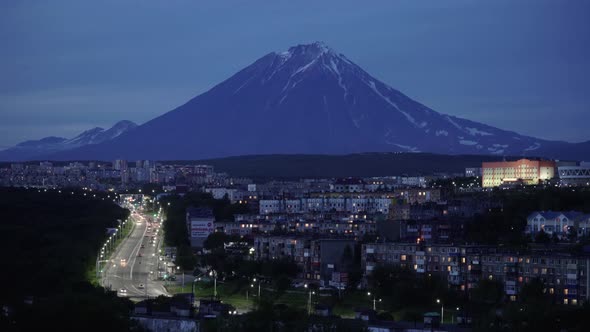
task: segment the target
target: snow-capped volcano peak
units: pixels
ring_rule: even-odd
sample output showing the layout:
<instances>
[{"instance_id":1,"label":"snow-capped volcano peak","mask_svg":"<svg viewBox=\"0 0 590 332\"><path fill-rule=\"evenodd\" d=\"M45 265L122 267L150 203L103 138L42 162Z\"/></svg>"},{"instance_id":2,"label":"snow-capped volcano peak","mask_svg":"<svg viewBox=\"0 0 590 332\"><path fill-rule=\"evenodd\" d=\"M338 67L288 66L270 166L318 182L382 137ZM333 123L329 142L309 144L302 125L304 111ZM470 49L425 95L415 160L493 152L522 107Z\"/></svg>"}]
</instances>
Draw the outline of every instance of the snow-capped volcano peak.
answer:
<instances>
[{"instance_id":1,"label":"snow-capped volcano peak","mask_svg":"<svg viewBox=\"0 0 590 332\"><path fill-rule=\"evenodd\" d=\"M312 58L316 58L324 54L336 54L332 49L322 42L316 42L309 44L301 44L296 46L290 47L287 52L282 52L279 54L289 54L292 56L307 56Z\"/></svg>"},{"instance_id":2,"label":"snow-capped volcano peak","mask_svg":"<svg viewBox=\"0 0 590 332\"><path fill-rule=\"evenodd\" d=\"M287 51L271 53L277 57L279 61L274 61L274 65L282 66L288 63L291 64L298 65L298 68L309 67L316 63L322 62L329 63L331 58L333 63L341 60L346 62L352 64L344 55L338 53L324 43L322 42L316 42L309 44L303 44L291 47Z\"/></svg>"}]
</instances>

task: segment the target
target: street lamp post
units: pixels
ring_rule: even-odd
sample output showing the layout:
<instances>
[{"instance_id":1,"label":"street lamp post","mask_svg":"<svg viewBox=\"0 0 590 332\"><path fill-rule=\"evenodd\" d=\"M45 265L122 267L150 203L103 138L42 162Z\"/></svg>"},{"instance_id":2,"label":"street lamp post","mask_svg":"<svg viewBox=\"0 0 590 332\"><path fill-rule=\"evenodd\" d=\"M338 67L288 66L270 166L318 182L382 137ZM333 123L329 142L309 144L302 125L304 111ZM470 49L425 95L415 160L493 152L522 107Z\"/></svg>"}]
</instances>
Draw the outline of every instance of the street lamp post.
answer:
<instances>
[{"instance_id":1,"label":"street lamp post","mask_svg":"<svg viewBox=\"0 0 590 332\"><path fill-rule=\"evenodd\" d=\"M260 305L261 298L260 300L261 292L261 280L256 278L253 278L253 282L250 286L250 288L254 288L254 282L255 284L258 280L257 298L258 304L258 308ZM248 297L248 291L247 293L247 299Z\"/></svg>"},{"instance_id":2,"label":"street lamp post","mask_svg":"<svg viewBox=\"0 0 590 332\"><path fill-rule=\"evenodd\" d=\"M195 278L192 283L191 294L192 298L191 305L194 306L194 290L195 284L196 282L201 280L201 278L199 277L197 278Z\"/></svg>"},{"instance_id":3,"label":"street lamp post","mask_svg":"<svg viewBox=\"0 0 590 332\"><path fill-rule=\"evenodd\" d=\"M260 298L261 292L261 282L262 281L258 280L258 298ZM255 278L254 277L253 282L257 282L257 279Z\"/></svg>"},{"instance_id":4,"label":"street lamp post","mask_svg":"<svg viewBox=\"0 0 590 332\"><path fill-rule=\"evenodd\" d=\"M185 280L184 278L185 274L183 269L182 274L182 289L184 293ZM180 266L177 266L177 270L181 269L180 268Z\"/></svg>"},{"instance_id":5,"label":"street lamp post","mask_svg":"<svg viewBox=\"0 0 590 332\"><path fill-rule=\"evenodd\" d=\"M208 274L214 278L214 296L216 299L217 295L217 275L216 271L212 270L212 271Z\"/></svg>"},{"instance_id":6,"label":"street lamp post","mask_svg":"<svg viewBox=\"0 0 590 332\"><path fill-rule=\"evenodd\" d=\"M437 304L441 304L441 324L444 323L444 305L440 299L436 299Z\"/></svg>"},{"instance_id":7,"label":"street lamp post","mask_svg":"<svg viewBox=\"0 0 590 332\"><path fill-rule=\"evenodd\" d=\"M315 295L315 292L311 290L311 288L309 289L308 306L308 315L311 315L312 311L311 304L312 306L312 295ZM308 286L307 284L306 284L304 286L307 290Z\"/></svg>"},{"instance_id":8,"label":"street lamp post","mask_svg":"<svg viewBox=\"0 0 590 332\"><path fill-rule=\"evenodd\" d=\"M373 309L375 312L376 310L376 303L378 302L382 302L382 299L377 299L375 294L373 294L370 292L368 292L367 295L370 296L372 295Z\"/></svg>"}]
</instances>

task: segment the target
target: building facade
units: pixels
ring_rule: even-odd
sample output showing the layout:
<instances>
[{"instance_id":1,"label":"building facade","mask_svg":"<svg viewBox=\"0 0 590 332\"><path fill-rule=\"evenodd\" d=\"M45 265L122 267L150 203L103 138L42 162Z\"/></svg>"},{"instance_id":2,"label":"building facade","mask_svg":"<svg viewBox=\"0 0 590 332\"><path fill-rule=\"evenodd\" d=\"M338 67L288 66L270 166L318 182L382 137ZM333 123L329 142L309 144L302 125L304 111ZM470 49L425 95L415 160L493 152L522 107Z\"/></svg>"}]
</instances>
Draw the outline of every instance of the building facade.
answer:
<instances>
[{"instance_id":1,"label":"building facade","mask_svg":"<svg viewBox=\"0 0 590 332\"><path fill-rule=\"evenodd\" d=\"M582 162L577 165L558 165L558 174L561 184L565 186L590 186L590 162Z\"/></svg>"},{"instance_id":2,"label":"building facade","mask_svg":"<svg viewBox=\"0 0 590 332\"><path fill-rule=\"evenodd\" d=\"M367 277L378 265L394 265L411 269L419 275L437 275L447 280L449 287L464 292L476 286L481 279L498 280L504 285L504 293L507 300L515 302L524 284L536 278L544 282L546 293L554 295L554 302L573 305L581 305L589 302L590 277L590 256L582 254L572 254L544 248L540 250L532 249L525 252L516 252L504 251L494 246L434 245L421 245L414 243L378 243L363 245L361 254L363 271Z\"/></svg>"},{"instance_id":3,"label":"building facade","mask_svg":"<svg viewBox=\"0 0 590 332\"><path fill-rule=\"evenodd\" d=\"M556 165L554 161L531 160L525 159L521 159L516 161L488 162L482 163L482 187L496 187L504 184L515 183L520 181L525 184L530 185L538 184L542 181L549 180L555 177Z\"/></svg>"}]
</instances>

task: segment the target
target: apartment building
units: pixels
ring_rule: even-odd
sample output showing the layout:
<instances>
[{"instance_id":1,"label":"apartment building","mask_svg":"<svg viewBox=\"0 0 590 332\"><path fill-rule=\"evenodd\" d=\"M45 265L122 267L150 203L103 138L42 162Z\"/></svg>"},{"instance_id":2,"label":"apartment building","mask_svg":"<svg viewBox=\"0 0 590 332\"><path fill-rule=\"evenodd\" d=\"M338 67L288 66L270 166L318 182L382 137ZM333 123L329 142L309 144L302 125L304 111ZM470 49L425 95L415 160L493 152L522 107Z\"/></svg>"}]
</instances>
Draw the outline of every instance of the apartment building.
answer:
<instances>
[{"instance_id":1,"label":"apartment building","mask_svg":"<svg viewBox=\"0 0 590 332\"><path fill-rule=\"evenodd\" d=\"M340 212L358 213L363 212L374 214L375 213L388 214L392 199L385 197L377 197L371 196L367 197L360 195L352 197L329 197L331 196L290 199L272 199L268 200L262 199L259 202L259 214L264 215L283 213L292 213L325 212L333 211Z\"/></svg>"},{"instance_id":2,"label":"apartment building","mask_svg":"<svg viewBox=\"0 0 590 332\"><path fill-rule=\"evenodd\" d=\"M428 275L437 275L447 280L450 287L460 291L466 291L477 286L478 282L484 278L501 281L504 285L504 292L508 300L515 301L523 285L535 278L539 278L546 286L545 291L554 296L556 302L565 304L580 305L588 302L590 285L590 255L581 254L575 255L555 249L532 249L524 253L504 251L492 246L436 245L421 245L414 243L378 243L363 245L361 250L362 266L365 275L369 275L378 265L394 265L413 269L417 274Z\"/></svg>"},{"instance_id":3,"label":"apartment building","mask_svg":"<svg viewBox=\"0 0 590 332\"><path fill-rule=\"evenodd\" d=\"M349 217L337 219L297 219L270 221L262 219L260 220L241 220L233 222L229 221L225 222L215 222L215 232L223 232L230 235L249 236L259 234L270 234L276 231L284 233L304 235L314 235L339 236L349 238L356 238L377 233L376 221L370 219L366 219L366 215L354 217L354 215Z\"/></svg>"},{"instance_id":4,"label":"apartment building","mask_svg":"<svg viewBox=\"0 0 590 332\"><path fill-rule=\"evenodd\" d=\"M328 285L333 279L335 272L339 276L348 269L344 257L347 250L350 255L354 255L355 241L351 239L333 238L327 238L315 239L310 237L294 236L256 236L254 239L254 257L258 260L266 260L285 259L292 260L302 269L299 278L316 281L322 285Z\"/></svg>"}]
</instances>

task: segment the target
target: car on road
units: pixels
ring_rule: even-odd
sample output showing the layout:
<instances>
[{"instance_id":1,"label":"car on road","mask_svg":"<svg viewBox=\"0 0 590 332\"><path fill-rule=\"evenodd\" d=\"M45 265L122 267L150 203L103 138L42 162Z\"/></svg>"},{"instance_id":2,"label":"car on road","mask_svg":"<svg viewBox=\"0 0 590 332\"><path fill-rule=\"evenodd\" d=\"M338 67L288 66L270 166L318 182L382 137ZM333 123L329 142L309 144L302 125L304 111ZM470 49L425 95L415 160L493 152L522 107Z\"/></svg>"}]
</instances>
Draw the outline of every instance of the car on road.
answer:
<instances>
[{"instance_id":1,"label":"car on road","mask_svg":"<svg viewBox=\"0 0 590 332\"><path fill-rule=\"evenodd\" d=\"M127 290L125 288L121 288L118 293L119 293L119 296L127 296Z\"/></svg>"},{"instance_id":2,"label":"car on road","mask_svg":"<svg viewBox=\"0 0 590 332\"><path fill-rule=\"evenodd\" d=\"M138 287L140 289L144 289L144 284L139 284Z\"/></svg>"},{"instance_id":3,"label":"car on road","mask_svg":"<svg viewBox=\"0 0 590 332\"><path fill-rule=\"evenodd\" d=\"M145 244L144 246L143 244L139 247L143 249L144 247L145 249Z\"/></svg>"},{"instance_id":4,"label":"car on road","mask_svg":"<svg viewBox=\"0 0 590 332\"><path fill-rule=\"evenodd\" d=\"M137 255L137 257L142 257L142 253L140 251Z\"/></svg>"},{"instance_id":5,"label":"car on road","mask_svg":"<svg viewBox=\"0 0 590 332\"><path fill-rule=\"evenodd\" d=\"M293 284L292 282L292 287L297 288L302 288L306 285L305 284L304 282L294 282Z\"/></svg>"}]
</instances>

